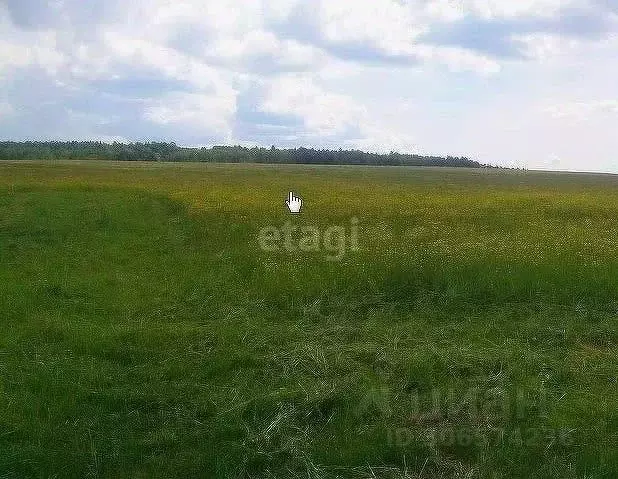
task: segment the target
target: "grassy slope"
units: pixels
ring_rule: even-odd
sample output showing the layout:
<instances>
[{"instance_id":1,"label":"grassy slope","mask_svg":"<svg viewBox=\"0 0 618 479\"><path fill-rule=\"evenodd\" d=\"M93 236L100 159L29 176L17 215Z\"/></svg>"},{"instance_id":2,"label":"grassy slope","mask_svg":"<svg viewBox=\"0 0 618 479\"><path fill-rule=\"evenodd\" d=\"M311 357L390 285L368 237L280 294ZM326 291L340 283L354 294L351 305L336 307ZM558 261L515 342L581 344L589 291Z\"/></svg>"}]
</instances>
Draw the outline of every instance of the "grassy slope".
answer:
<instances>
[{"instance_id":1,"label":"grassy slope","mask_svg":"<svg viewBox=\"0 0 618 479\"><path fill-rule=\"evenodd\" d=\"M618 325L618 180L608 176L427 169L334 167L80 163L0 163L0 477L372 477L547 477L618 478ZM360 251L335 262L325 261L323 253L260 252L256 237L260 227L289 220L282 203L289 188L301 194L306 210L294 223L326 227L359 218Z\"/></svg>"}]
</instances>

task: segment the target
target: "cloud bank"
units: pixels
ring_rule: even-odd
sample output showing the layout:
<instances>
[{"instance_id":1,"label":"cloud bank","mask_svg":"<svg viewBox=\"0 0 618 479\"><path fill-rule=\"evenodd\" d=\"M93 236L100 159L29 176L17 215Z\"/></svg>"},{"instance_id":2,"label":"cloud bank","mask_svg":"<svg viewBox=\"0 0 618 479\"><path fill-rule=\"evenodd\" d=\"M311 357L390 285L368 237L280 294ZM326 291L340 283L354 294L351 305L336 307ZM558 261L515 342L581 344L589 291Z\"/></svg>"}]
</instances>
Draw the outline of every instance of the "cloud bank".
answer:
<instances>
[{"instance_id":1,"label":"cloud bank","mask_svg":"<svg viewBox=\"0 0 618 479\"><path fill-rule=\"evenodd\" d=\"M618 61L618 0L377 0L362 2L347 0L209 0L203 1L121 0L4 0L0 2L0 138L5 139L100 139L106 141L172 141L187 145L229 144L358 148L370 151L398 151L469 156L482 162L508 166L618 172Z\"/></svg>"}]
</instances>

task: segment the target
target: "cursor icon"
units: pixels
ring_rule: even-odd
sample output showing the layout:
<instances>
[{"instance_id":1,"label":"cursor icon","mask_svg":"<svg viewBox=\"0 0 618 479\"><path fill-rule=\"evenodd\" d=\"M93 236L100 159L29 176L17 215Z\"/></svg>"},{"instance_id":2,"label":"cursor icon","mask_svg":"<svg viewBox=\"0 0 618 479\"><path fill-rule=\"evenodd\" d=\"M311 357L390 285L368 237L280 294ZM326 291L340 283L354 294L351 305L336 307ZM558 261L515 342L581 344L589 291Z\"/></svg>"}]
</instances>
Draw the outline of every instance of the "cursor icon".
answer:
<instances>
[{"instance_id":1,"label":"cursor icon","mask_svg":"<svg viewBox=\"0 0 618 479\"><path fill-rule=\"evenodd\" d=\"M290 211L290 213L295 214L299 214L301 209L302 203L302 201L300 197L295 196L293 192L290 191L288 197L288 198L285 202Z\"/></svg>"}]
</instances>

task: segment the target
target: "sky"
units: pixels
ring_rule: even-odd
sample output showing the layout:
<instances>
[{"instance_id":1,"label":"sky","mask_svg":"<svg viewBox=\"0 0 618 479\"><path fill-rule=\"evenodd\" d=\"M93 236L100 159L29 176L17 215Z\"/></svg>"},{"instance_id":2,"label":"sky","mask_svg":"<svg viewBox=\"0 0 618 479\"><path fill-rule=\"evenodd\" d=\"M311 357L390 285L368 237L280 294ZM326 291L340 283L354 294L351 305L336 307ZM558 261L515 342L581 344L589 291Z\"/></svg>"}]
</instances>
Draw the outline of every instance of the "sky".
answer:
<instances>
[{"instance_id":1,"label":"sky","mask_svg":"<svg viewBox=\"0 0 618 479\"><path fill-rule=\"evenodd\" d=\"M0 140L28 140L175 141L178 145L199 146L230 144L287 147L354 148L370 151L466 156L484 163L516 168L618 172L618 0L128 0L0 0Z\"/></svg>"}]
</instances>

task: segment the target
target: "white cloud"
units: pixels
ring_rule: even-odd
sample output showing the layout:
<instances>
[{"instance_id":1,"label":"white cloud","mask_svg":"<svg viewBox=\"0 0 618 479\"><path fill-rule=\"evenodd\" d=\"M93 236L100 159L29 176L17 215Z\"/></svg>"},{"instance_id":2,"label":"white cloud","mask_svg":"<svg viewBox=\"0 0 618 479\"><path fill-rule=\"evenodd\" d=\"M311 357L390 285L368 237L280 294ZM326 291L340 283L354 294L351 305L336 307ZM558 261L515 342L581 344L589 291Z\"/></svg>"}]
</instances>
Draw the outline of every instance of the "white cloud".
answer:
<instances>
[{"instance_id":1,"label":"white cloud","mask_svg":"<svg viewBox=\"0 0 618 479\"><path fill-rule=\"evenodd\" d=\"M554 60L559 57L563 57L576 50L581 47L584 41L576 38L567 38L561 35L546 33L532 33L523 35L513 35L512 39L521 45L522 52L529 58L539 61L549 61Z\"/></svg>"},{"instance_id":2,"label":"white cloud","mask_svg":"<svg viewBox=\"0 0 618 479\"><path fill-rule=\"evenodd\" d=\"M343 133L348 129L359 125L367 115L366 110L347 96L327 92L314 83L310 76L304 75L283 75L269 82L266 89L266 93L260 109L265 112L279 114L292 114L302 118L305 126L314 134L335 135Z\"/></svg>"},{"instance_id":3,"label":"white cloud","mask_svg":"<svg viewBox=\"0 0 618 479\"><path fill-rule=\"evenodd\" d=\"M66 57L58 48L58 33L54 31L39 31L28 34L22 32L11 24L6 13L0 9L0 29L4 32L0 40L0 77L15 69L35 65L52 74L56 73L62 69L66 62Z\"/></svg>"},{"instance_id":4,"label":"white cloud","mask_svg":"<svg viewBox=\"0 0 618 479\"><path fill-rule=\"evenodd\" d=\"M466 12L464 9L464 3L460 1L454 2L451 0L431 0L426 2L423 9L423 13L430 19L434 21L438 21L451 22L460 19L465 16Z\"/></svg>"},{"instance_id":5,"label":"white cloud","mask_svg":"<svg viewBox=\"0 0 618 479\"><path fill-rule=\"evenodd\" d=\"M412 16L413 10L410 6L389 0L366 2L360 9L358 2L351 0L330 1L326 0L319 0L312 3L317 12L319 24L325 36L329 41L346 43L353 42L368 42L393 54L407 53L417 36L426 31L426 27L422 25Z\"/></svg>"},{"instance_id":6,"label":"white cloud","mask_svg":"<svg viewBox=\"0 0 618 479\"><path fill-rule=\"evenodd\" d=\"M429 63L435 63L446 66L450 70L456 72L472 71L484 75L488 75L498 73L501 68L499 63L484 55L481 55L466 49L459 47L450 47L420 46L415 50L418 57Z\"/></svg>"},{"instance_id":7,"label":"white cloud","mask_svg":"<svg viewBox=\"0 0 618 479\"><path fill-rule=\"evenodd\" d=\"M214 41L211 46L204 48L202 52L205 57L216 59L220 63L230 68L235 68L239 71L249 70L254 71L268 70L272 68L280 70L300 70L312 68L325 61L326 55L316 47L293 40L279 38L272 32L261 30L254 30L239 38L233 37L222 37Z\"/></svg>"},{"instance_id":8,"label":"white cloud","mask_svg":"<svg viewBox=\"0 0 618 479\"><path fill-rule=\"evenodd\" d=\"M485 19L510 19L520 17L536 17L549 18L555 15L564 7L588 5L587 0L463 0L456 1L448 0L431 0L425 1L412 2L423 4L423 11L427 18L432 20L453 22L468 16L475 16Z\"/></svg>"},{"instance_id":9,"label":"white cloud","mask_svg":"<svg viewBox=\"0 0 618 479\"><path fill-rule=\"evenodd\" d=\"M397 132L374 124L364 125L362 138L349 141L345 146L366 151L380 153L388 153L392 151L401 152L417 152L422 153L415 138L408 133L404 132Z\"/></svg>"},{"instance_id":10,"label":"white cloud","mask_svg":"<svg viewBox=\"0 0 618 479\"><path fill-rule=\"evenodd\" d=\"M145 66L150 67L170 78L186 81L201 89L205 89L230 92L232 89L221 71L205 63L190 56L178 52L170 48L145 40L113 32L106 32L103 37L109 52L109 60L137 66Z\"/></svg>"},{"instance_id":11,"label":"white cloud","mask_svg":"<svg viewBox=\"0 0 618 479\"><path fill-rule=\"evenodd\" d=\"M418 151L418 143L411 133L407 130L405 122L401 123L401 117L396 117L393 124L393 116L375 111L369 101L365 104L352 95L330 92L307 75L286 75L268 82L264 98L259 109L264 112L287 115L292 114L302 119L305 127L304 138L316 146L324 143L331 144L334 139L339 147L361 149L374 152L405 151ZM352 136L346 137L347 132ZM400 100L398 105L403 106ZM404 109L407 113L410 109ZM377 114L377 118L372 117Z\"/></svg>"},{"instance_id":12,"label":"white cloud","mask_svg":"<svg viewBox=\"0 0 618 479\"><path fill-rule=\"evenodd\" d=\"M554 15L561 9L567 6L582 5L586 5L587 1L567 0L519 0L515 1L511 0L462 0L462 6L465 11L477 14L484 18L509 18L523 16L549 17Z\"/></svg>"},{"instance_id":13,"label":"white cloud","mask_svg":"<svg viewBox=\"0 0 618 479\"><path fill-rule=\"evenodd\" d=\"M181 93L174 93L152 101L145 107L144 116L147 120L160 125L172 125L199 131L224 138L230 137L231 131L230 124L236 109L235 96L228 97L212 95Z\"/></svg>"}]
</instances>

